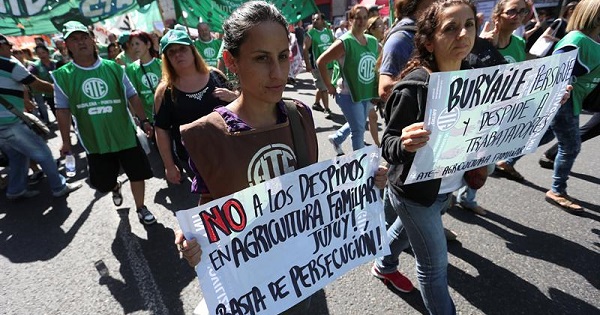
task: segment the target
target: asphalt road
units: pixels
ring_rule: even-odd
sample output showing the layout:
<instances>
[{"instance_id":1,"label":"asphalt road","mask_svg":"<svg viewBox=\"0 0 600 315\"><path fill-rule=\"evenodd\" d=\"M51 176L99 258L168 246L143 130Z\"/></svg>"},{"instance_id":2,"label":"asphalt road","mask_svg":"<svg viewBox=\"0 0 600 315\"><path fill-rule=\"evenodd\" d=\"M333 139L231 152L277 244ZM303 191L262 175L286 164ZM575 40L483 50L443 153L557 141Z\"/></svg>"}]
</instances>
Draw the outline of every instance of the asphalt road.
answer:
<instances>
[{"instance_id":1,"label":"asphalt road","mask_svg":"<svg viewBox=\"0 0 600 315\"><path fill-rule=\"evenodd\" d=\"M175 210L193 208L198 198L189 193L189 184L167 185L159 155L154 151L150 156L156 177L147 182L147 205L159 219L157 224L146 228L138 222L128 182L124 185L124 204L117 209L109 196L96 193L86 182L87 172L83 153L77 151L78 173L72 180L85 182L83 187L66 198L53 198L45 180L34 186L43 193L35 199L10 202L0 193L0 314L191 314L202 297L193 269L180 259L173 242L173 231L177 229ZM600 139L594 139L584 143L569 180L569 193L588 210L581 216L571 215L545 202L544 194L551 184L552 172L536 165L541 150L522 159L516 167L527 179L522 183L492 176L480 191L478 198L480 204L489 210L486 216L477 216L454 206L444 217L444 225L458 233L458 241L449 243L449 287L460 314L600 314L600 190L599 165ZM415 314L426 313L418 290L408 294L396 293L369 274L370 263L351 271L315 294L310 314ZM336 155L326 137L346 121L332 99L333 120L327 120L322 113L314 112L319 143L320 161ZM284 94L312 105L314 93L309 73L299 75L297 85ZM410 254L402 253L400 268L416 285L415 260ZM59 138L49 140L54 154L58 155ZM342 148L350 152L351 145L348 139ZM589 119L589 115L582 115L582 123ZM365 138L368 143L372 141L367 131ZM380 118L380 134L384 125Z\"/></svg>"}]
</instances>

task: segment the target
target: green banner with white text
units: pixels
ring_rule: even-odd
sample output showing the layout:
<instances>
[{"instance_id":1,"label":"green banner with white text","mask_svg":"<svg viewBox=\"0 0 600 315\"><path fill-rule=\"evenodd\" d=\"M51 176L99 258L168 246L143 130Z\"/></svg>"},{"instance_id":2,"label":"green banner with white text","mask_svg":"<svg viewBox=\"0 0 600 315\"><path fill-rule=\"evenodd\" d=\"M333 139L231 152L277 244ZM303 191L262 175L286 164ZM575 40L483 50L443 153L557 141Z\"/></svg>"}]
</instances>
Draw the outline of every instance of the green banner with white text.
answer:
<instances>
[{"instance_id":1,"label":"green banner with white text","mask_svg":"<svg viewBox=\"0 0 600 315\"><path fill-rule=\"evenodd\" d=\"M81 22L86 25L90 25L96 22L115 16L120 15L154 2L154 0L0 0L0 33L11 36L46 34L54 34L59 32L65 22L72 20L76 20Z\"/></svg>"}]
</instances>

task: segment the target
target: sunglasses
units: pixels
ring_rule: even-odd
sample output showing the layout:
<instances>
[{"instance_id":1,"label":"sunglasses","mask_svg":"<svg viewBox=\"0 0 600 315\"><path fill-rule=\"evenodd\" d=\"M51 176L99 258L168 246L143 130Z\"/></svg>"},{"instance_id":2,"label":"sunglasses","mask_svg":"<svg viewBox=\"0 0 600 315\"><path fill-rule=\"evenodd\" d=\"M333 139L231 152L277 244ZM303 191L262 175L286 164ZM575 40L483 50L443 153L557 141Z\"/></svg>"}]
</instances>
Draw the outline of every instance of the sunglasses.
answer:
<instances>
[{"instance_id":1,"label":"sunglasses","mask_svg":"<svg viewBox=\"0 0 600 315\"><path fill-rule=\"evenodd\" d=\"M530 10L526 8L523 8L519 10L515 9L510 9L504 12L508 17L514 17L518 15L523 17L529 14L530 12Z\"/></svg>"}]
</instances>

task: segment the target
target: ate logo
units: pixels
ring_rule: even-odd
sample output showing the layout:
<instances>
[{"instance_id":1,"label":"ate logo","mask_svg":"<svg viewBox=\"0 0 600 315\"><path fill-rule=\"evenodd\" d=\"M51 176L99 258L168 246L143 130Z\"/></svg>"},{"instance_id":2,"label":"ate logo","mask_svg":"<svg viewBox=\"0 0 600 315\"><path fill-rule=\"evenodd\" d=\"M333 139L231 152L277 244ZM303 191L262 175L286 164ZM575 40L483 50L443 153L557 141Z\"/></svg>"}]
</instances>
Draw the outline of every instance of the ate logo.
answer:
<instances>
[{"instance_id":1,"label":"ate logo","mask_svg":"<svg viewBox=\"0 0 600 315\"><path fill-rule=\"evenodd\" d=\"M150 88L156 87L158 85L159 81L159 77L154 73L150 72L142 76L142 83L145 87Z\"/></svg>"},{"instance_id":2,"label":"ate logo","mask_svg":"<svg viewBox=\"0 0 600 315\"><path fill-rule=\"evenodd\" d=\"M107 95L108 91L108 85L102 79L98 78L91 78L84 81L82 85L82 90L84 94L88 97L92 99L101 99Z\"/></svg>"},{"instance_id":3,"label":"ate logo","mask_svg":"<svg viewBox=\"0 0 600 315\"><path fill-rule=\"evenodd\" d=\"M358 67L358 71L359 79L361 83L366 84L371 83L375 78L375 68L376 58L371 54L366 54L360 58Z\"/></svg>"},{"instance_id":4,"label":"ate logo","mask_svg":"<svg viewBox=\"0 0 600 315\"><path fill-rule=\"evenodd\" d=\"M320 37L321 42L326 43L330 43L331 41L331 39L329 35L327 34L321 34Z\"/></svg>"},{"instance_id":5,"label":"ate logo","mask_svg":"<svg viewBox=\"0 0 600 315\"><path fill-rule=\"evenodd\" d=\"M204 57L209 58L215 58L217 53L212 47L208 47L203 50L203 53Z\"/></svg>"},{"instance_id":6,"label":"ate logo","mask_svg":"<svg viewBox=\"0 0 600 315\"><path fill-rule=\"evenodd\" d=\"M296 159L292 149L288 146L280 143L268 145L259 150L252 158L249 164L248 173L248 181L251 187L252 186L293 171L295 170L293 163Z\"/></svg>"}]
</instances>

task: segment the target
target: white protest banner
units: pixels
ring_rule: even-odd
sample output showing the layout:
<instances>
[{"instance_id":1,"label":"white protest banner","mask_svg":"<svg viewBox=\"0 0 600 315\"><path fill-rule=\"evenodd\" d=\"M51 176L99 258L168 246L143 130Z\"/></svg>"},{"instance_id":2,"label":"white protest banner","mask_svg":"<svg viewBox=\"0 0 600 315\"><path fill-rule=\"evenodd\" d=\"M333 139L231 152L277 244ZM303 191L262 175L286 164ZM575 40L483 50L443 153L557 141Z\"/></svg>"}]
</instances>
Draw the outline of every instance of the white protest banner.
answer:
<instances>
[{"instance_id":1,"label":"white protest banner","mask_svg":"<svg viewBox=\"0 0 600 315\"><path fill-rule=\"evenodd\" d=\"M432 73L430 77L425 116L425 129L432 131L427 145L417 151L411 168L407 177L406 184L450 176L455 173L487 165L511 157L534 152L557 111L570 79L577 52L576 50L565 53L523 62L471 70Z\"/></svg>"},{"instance_id":2,"label":"white protest banner","mask_svg":"<svg viewBox=\"0 0 600 315\"><path fill-rule=\"evenodd\" d=\"M370 146L347 155L318 163L191 209L177 212L177 219L187 239L197 238L202 250L201 261L196 269L209 314L278 314L310 296L330 282L357 266L389 252L380 191L374 185L374 172L379 167L380 154L378 148Z\"/></svg>"}]
</instances>

